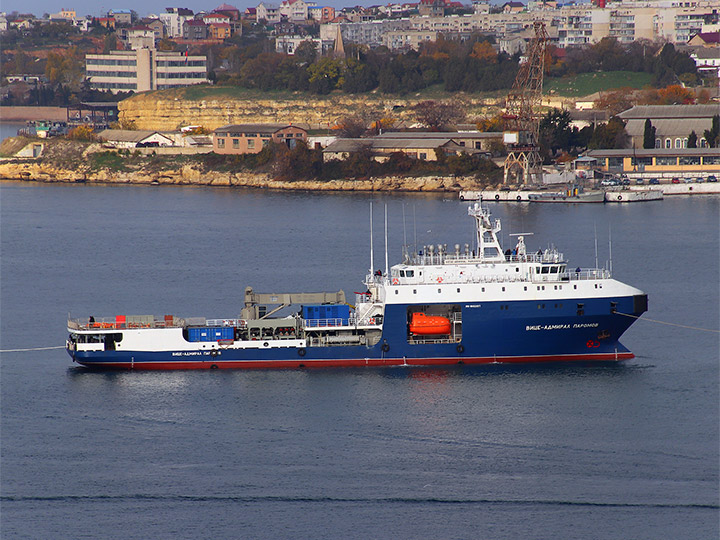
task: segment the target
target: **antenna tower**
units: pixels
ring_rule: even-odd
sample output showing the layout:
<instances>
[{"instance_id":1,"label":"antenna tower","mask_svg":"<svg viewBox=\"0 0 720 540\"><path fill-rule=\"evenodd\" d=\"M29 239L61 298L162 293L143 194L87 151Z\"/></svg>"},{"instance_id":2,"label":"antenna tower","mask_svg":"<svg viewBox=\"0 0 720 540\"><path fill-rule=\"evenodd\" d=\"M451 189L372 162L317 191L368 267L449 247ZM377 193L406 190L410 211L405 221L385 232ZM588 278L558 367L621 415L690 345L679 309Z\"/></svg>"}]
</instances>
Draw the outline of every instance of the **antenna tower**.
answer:
<instances>
[{"instance_id":1,"label":"antenna tower","mask_svg":"<svg viewBox=\"0 0 720 540\"><path fill-rule=\"evenodd\" d=\"M548 37L544 22L536 21L533 24L535 35L528 47L526 61L521 64L512 89L506 99L506 104L504 141L509 151L504 166L504 183L508 184L510 180L523 184L542 183L542 160L539 150L539 127L540 117L535 111L541 102L545 61Z\"/></svg>"}]
</instances>

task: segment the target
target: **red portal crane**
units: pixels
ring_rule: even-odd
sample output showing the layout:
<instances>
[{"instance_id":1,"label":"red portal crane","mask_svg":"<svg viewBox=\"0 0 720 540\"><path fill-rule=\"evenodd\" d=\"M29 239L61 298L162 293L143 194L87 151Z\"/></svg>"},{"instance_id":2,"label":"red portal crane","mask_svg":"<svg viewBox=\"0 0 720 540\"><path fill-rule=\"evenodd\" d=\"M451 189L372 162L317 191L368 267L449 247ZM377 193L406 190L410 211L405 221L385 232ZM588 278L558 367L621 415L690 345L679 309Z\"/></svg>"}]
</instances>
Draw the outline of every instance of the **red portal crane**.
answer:
<instances>
[{"instance_id":1,"label":"red portal crane","mask_svg":"<svg viewBox=\"0 0 720 540\"><path fill-rule=\"evenodd\" d=\"M539 150L539 126L540 118L536 111L541 102L545 61L548 37L544 22L535 21L533 25L535 34L528 47L525 61L521 64L512 88L506 99L505 125L504 140L509 152L504 165L504 182L524 183L522 184L542 183L542 160Z\"/></svg>"}]
</instances>

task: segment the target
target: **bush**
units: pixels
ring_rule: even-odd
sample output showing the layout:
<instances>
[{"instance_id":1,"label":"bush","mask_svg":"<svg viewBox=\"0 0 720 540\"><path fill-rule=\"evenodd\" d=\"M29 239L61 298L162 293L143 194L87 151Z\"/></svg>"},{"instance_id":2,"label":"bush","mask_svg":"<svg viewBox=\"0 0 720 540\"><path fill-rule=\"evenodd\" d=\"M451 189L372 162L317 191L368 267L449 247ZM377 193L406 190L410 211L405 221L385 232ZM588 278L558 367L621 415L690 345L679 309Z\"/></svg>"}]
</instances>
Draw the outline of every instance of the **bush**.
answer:
<instances>
[{"instance_id":1,"label":"bush","mask_svg":"<svg viewBox=\"0 0 720 540\"><path fill-rule=\"evenodd\" d=\"M71 140L82 141L86 141L93 142L97 140L97 138L92 128L88 126L83 125L70 129L66 137Z\"/></svg>"}]
</instances>

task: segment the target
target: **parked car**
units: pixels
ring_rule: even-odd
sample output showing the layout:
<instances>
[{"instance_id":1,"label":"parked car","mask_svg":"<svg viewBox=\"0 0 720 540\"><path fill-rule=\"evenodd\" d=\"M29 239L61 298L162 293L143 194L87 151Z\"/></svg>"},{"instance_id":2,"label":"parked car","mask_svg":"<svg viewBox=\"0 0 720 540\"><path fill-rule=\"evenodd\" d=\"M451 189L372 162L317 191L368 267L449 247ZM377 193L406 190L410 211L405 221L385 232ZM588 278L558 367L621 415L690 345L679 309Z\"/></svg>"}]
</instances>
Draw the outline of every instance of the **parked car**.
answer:
<instances>
[{"instance_id":1,"label":"parked car","mask_svg":"<svg viewBox=\"0 0 720 540\"><path fill-rule=\"evenodd\" d=\"M672 184L678 184L680 183L680 179L676 177L673 177L671 181Z\"/></svg>"},{"instance_id":2,"label":"parked car","mask_svg":"<svg viewBox=\"0 0 720 540\"><path fill-rule=\"evenodd\" d=\"M656 185L660 184L659 180L656 178L652 178L649 180L649 184Z\"/></svg>"},{"instance_id":3,"label":"parked car","mask_svg":"<svg viewBox=\"0 0 720 540\"><path fill-rule=\"evenodd\" d=\"M708 182L716 182L718 181L716 176L714 175L709 175L707 179Z\"/></svg>"},{"instance_id":4,"label":"parked car","mask_svg":"<svg viewBox=\"0 0 720 540\"><path fill-rule=\"evenodd\" d=\"M696 183L704 183L705 181L706 180L702 177L697 177L696 179Z\"/></svg>"},{"instance_id":5,"label":"parked car","mask_svg":"<svg viewBox=\"0 0 720 540\"><path fill-rule=\"evenodd\" d=\"M644 184L644 180L642 178L638 178L637 180L636 178L636 184L638 185L642 185Z\"/></svg>"},{"instance_id":6,"label":"parked car","mask_svg":"<svg viewBox=\"0 0 720 540\"><path fill-rule=\"evenodd\" d=\"M687 177L685 178L684 179L684 183L692 183L694 179Z\"/></svg>"},{"instance_id":7,"label":"parked car","mask_svg":"<svg viewBox=\"0 0 720 540\"><path fill-rule=\"evenodd\" d=\"M617 181L612 179L601 180L601 186L607 187L611 186L615 186L617 185Z\"/></svg>"},{"instance_id":8,"label":"parked car","mask_svg":"<svg viewBox=\"0 0 720 540\"><path fill-rule=\"evenodd\" d=\"M626 178L623 178L621 182L623 186L624 185L630 185L630 183L631 183L629 178L625 177Z\"/></svg>"}]
</instances>

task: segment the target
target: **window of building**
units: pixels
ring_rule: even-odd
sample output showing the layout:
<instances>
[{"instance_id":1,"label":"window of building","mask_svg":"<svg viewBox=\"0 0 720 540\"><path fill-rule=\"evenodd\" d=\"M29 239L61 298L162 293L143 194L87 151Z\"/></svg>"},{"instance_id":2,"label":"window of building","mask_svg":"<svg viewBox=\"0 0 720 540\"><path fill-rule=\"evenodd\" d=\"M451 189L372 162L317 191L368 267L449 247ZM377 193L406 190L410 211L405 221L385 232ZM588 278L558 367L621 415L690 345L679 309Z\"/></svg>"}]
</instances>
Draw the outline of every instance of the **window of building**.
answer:
<instances>
[{"instance_id":1,"label":"window of building","mask_svg":"<svg viewBox=\"0 0 720 540\"><path fill-rule=\"evenodd\" d=\"M662 146L662 142L660 138L656 138L655 143L655 148L661 148Z\"/></svg>"},{"instance_id":2,"label":"window of building","mask_svg":"<svg viewBox=\"0 0 720 540\"><path fill-rule=\"evenodd\" d=\"M651 166L652 164L652 157L633 157L632 160L632 165L634 166L638 165Z\"/></svg>"},{"instance_id":3,"label":"window of building","mask_svg":"<svg viewBox=\"0 0 720 540\"><path fill-rule=\"evenodd\" d=\"M218 138L217 140L219 149L220 148L224 148L225 146L225 140L222 138Z\"/></svg>"},{"instance_id":4,"label":"window of building","mask_svg":"<svg viewBox=\"0 0 720 540\"><path fill-rule=\"evenodd\" d=\"M665 140L665 148L668 149L672 148L672 142L669 138Z\"/></svg>"},{"instance_id":5,"label":"window of building","mask_svg":"<svg viewBox=\"0 0 720 540\"><path fill-rule=\"evenodd\" d=\"M623 169L623 162L624 158L622 157L609 157L608 159L607 157L608 163L608 168L611 169Z\"/></svg>"},{"instance_id":6,"label":"window of building","mask_svg":"<svg viewBox=\"0 0 720 540\"><path fill-rule=\"evenodd\" d=\"M673 165L671 166L677 165L677 157L675 156L657 156L656 159L656 165L665 165L663 166Z\"/></svg>"},{"instance_id":7,"label":"window of building","mask_svg":"<svg viewBox=\"0 0 720 540\"><path fill-rule=\"evenodd\" d=\"M675 141L675 148L678 149L682 148L682 139L680 138L676 138Z\"/></svg>"},{"instance_id":8,"label":"window of building","mask_svg":"<svg viewBox=\"0 0 720 540\"><path fill-rule=\"evenodd\" d=\"M681 156L679 159L679 164L682 165L700 165L700 156Z\"/></svg>"},{"instance_id":9,"label":"window of building","mask_svg":"<svg viewBox=\"0 0 720 540\"><path fill-rule=\"evenodd\" d=\"M248 139L247 142L248 149L254 149L255 147L255 140L253 139Z\"/></svg>"},{"instance_id":10,"label":"window of building","mask_svg":"<svg viewBox=\"0 0 720 540\"><path fill-rule=\"evenodd\" d=\"M234 149L239 149L240 145L239 144L239 139L235 138L233 139L232 140L232 144Z\"/></svg>"},{"instance_id":11,"label":"window of building","mask_svg":"<svg viewBox=\"0 0 720 540\"><path fill-rule=\"evenodd\" d=\"M420 152L422 153L419 153L419 158L422 160L426 160L428 154Z\"/></svg>"}]
</instances>

